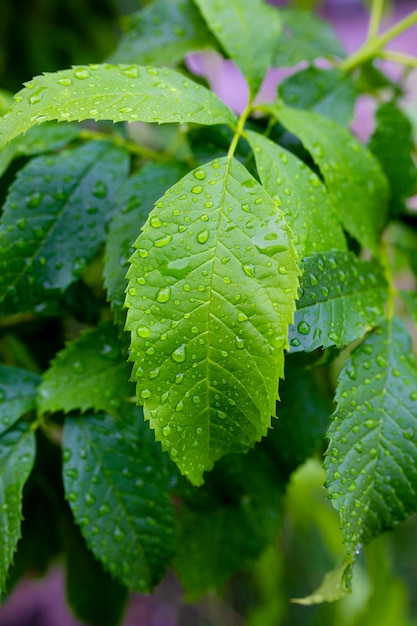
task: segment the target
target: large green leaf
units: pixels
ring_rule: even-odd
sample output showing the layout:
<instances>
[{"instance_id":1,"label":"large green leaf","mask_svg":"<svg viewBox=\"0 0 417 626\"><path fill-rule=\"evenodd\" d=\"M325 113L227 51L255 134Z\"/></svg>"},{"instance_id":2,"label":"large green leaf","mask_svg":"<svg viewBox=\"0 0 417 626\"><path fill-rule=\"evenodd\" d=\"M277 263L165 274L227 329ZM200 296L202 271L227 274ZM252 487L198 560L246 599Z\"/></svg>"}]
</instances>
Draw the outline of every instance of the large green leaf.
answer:
<instances>
[{"instance_id":1,"label":"large green leaf","mask_svg":"<svg viewBox=\"0 0 417 626\"><path fill-rule=\"evenodd\" d=\"M272 64L272 60L276 51L281 30L280 14L276 9L269 6L261 0L194 0L200 9L210 28L226 52L242 71L254 95L257 91L268 69Z\"/></svg>"},{"instance_id":2,"label":"large green leaf","mask_svg":"<svg viewBox=\"0 0 417 626\"><path fill-rule=\"evenodd\" d=\"M356 95L356 87L350 75L336 69L324 69L311 66L299 71L285 79L279 84L278 93L286 104L295 108L314 111L331 119L346 127L350 124L353 118Z\"/></svg>"},{"instance_id":3,"label":"large green leaf","mask_svg":"<svg viewBox=\"0 0 417 626\"><path fill-rule=\"evenodd\" d=\"M157 0L157 1L128 17L127 32L122 37L116 50L109 60L116 63L131 63L150 64L158 66L171 66L176 64L184 58L187 53L216 47L216 43L192 0Z\"/></svg>"},{"instance_id":4,"label":"large green leaf","mask_svg":"<svg viewBox=\"0 0 417 626\"><path fill-rule=\"evenodd\" d=\"M106 569L132 591L149 592L162 576L172 556L174 540L173 506L170 500L168 488L171 477L169 459L161 451L143 420L139 411L135 410L131 415L125 415L120 422L105 414L74 419L68 418L64 427L64 481L66 496L87 544Z\"/></svg>"},{"instance_id":5,"label":"large green leaf","mask_svg":"<svg viewBox=\"0 0 417 626\"><path fill-rule=\"evenodd\" d=\"M145 413L164 449L168 450L182 472L196 483L201 483L203 471L212 467L214 461L229 452L245 451L265 434L275 411L278 381L283 372L283 350L287 343L288 324L292 321L298 274L289 230L280 212L265 191L239 162L225 158L213 161L191 172L168 191L156 205L135 245L136 249L129 272L127 329L132 332L131 359L135 362L133 376L137 383L138 401L145 405Z\"/></svg>"},{"instance_id":6,"label":"large green leaf","mask_svg":"<svg viewBox=\"0 0 417 626\"><path fill-rule=\"evenodd\" d=\"M272 114L290 131L300 139L320 169L331 196L332 201L345 228L358 242L376 254L378 253L378 240L386 219L388 198L388 183L375 157L351 135L349 131L329 119L313 112L294 109L278 104L262 106Z\"/></svg>"},{"instance_id":7,"label":"large green leaf","mask_svg":"<svg viewBox=\"0 0 417 626\"><path fill-rule=\"evenodd\" d=\"M43 305L43 300L58 290L63 290L81 274L104 240L106 223L114 207L118 184L127 176L129 161L127 152L106 142L95 142L55 155L42 156L31 160L20 172L10 188L0 226L0 314L9 314L21 311L40 310Z\"/></svg>"},{"instance_id":8,"label":"large green leaf","mask_svg":"<svg viewBox=\"0 0 417 626\"><path fill-rule=\"evenodd\" d=\"M103 64L76 67L35 77L15 97L15 104L0 121L0 149L15 137L36 125L48 120L69 121L78 121L88 119L134 122L138 121L163 123L172 122L191 122L208 125L221 123L232 124L236 121L233 113L210 91L173 70L135 65L119 65Z\"/></svg>"},{"instance_id":9,"label":"large green leaf","mask_svg":"<svg viewBox=\"0 0 417 626\"><path fill-rule=\"evenodd\" d=\"M415 149L412 124L403 111L392 102L388 102L381 105L376 112L376 128L370 140L369 147L373 154L378 158L389 181L391 191L390 214L396 216L405 209L405 200L417 192L417 169L412 156Z\"/></svg>"},{"instance_id":10,"label":"large green leaf","mask_svg":"<svg viewBox=\"0 0 417 626\"><path fill-rule=\"evenodd\" d=\"M381 268L375 261L359 260L352 252L335 252L317 254L304 259L302 264L303 274L300 284L301 295L297 303L297 311L294 318L294 323L289 332L291 351L296 352L301 350L310 351L322 346L326 348L333 345L344 346L363 336L365 332L377 324L383 316L388 293L388 287Z\"/></svg>"},{"instance_id":11,"label":"large green leaf","mask_svg":"<svg viewBox=\"0 0 417 626\"><path fill-rule=\"evenodd\" d=\"M23 369L4 365L0 365L0 435L14 424L21 416L35 408L37 391L36 389L41 379L38 375Z\"/></svg>"},{"instance_id":12,"label":"large green leaf","mask_svg":"<svg viewBox=\"0 0 417 626\"><path fill-rule=\"evenodd\" d=\"M13 557L20 534L20 530L22 515L22 507L21 503L23 487L31 471L35 455L35 437L29 425L24 422L20 422L0 436L0 594L4 593L6 587L7 573L13 561Z\"/></svg>"},{"instance_id":13,"label":"large green leaf","mask_svg":"<svg viewBox=\"0 0 417 626\"><path fill-rule=\"evenodd\" d=\"M269 542L278 535L282 518L282 507L284 484L277 472L272 461L259 445L245 455L230 455L221 460L210 473L204 486L183 494L183 505L179 515L179 527L177 553L174 562L174 566L189 596L196 597L223 584L231 575L259 556Z\"/></svg>"},{"instance_id":14,"label":"large green leaf","mask_svg":"<svg viewBox=\"0 0 417 626\"><path fill-rule=\"evenodd\" d=\"M22 156L28 156L56 150L64 146L77 137L79 130L76 125L72 124L60 125L54 122L44 124L41 128L34 127L29 130L25 136L16 138L7 145L0 153L0 177L5 172L11 161L15 158Z\"/></svg>"},{"instance_id":15,"label":"large green leaf","mask_svg":"<svg viewBox=\"0 0 417 626\"><path fill-rule=\"evenodd\" d=\"M391 529L417 509L417 471L415 461L417 450L417 366L411 349L411 339L402 321L397 318L374 330L362 344L356 349L340 374L336 396L337 406L328 434L329 444L326 456L327 484L333 505L340 515L344 538L348 551L353 555L362 543L366 543L383 531Z\"/></svg>"},{"instance_id":16,"label":"large green leaf","mask_svg":"<svg viewBox=\"0 0 417 626\"><path fill-rule=\"evenodd\" d=\"M125 278L128 267L128 261L131 255L133 243L136 239L140 228L143 224L157 199L186 172L184 166L178 163L160 164L149 162L122 184L118 191L117 198L117 209L110 226L106 244L105 262L103 274L110 302L116 318L124 323L125 313L123 307L127 282Z\"/></svg>"},{"instance_id":17,"label":"large green leaf","mask_svg":"<svg viewBox=\"0 0 417 626\"><path fill-rule=\"evenodd\" d=\"M41 413L60 411L68 412L75 409L85 411L92 408L96 411L106 411L111 414L118 414L124 403L129 400L134 391L133 387L129 382L130 368L120 353L120 341L115 327L112 323L103 324L94 329L86 332L77 340L70 343L57 354L50 367L45 373L39 391L38 408Z\"/></svg>"},{"instance_id":18,"label":"large green leaf","mask_svg":"<svg viewBox=\"0 0 417 626\"><path fill-rule=\"evenodd\" d=\"M345 57L345 52L339 40L330 25L311 11L285 8L280 11L283 23L283 32L272 64L279 67L291 66L306 62L310 63L319 58L326 58Z\"/></svg>"},{"instance_id":19,"label":"large green leaf","mask_svg":"<svg viewBox=\"0 0 417 626\"><path fill-rule=\"evenodd\" d=\"M284 214L286 219L294 234L293 242L300 256L303 257L318 252L335 249L347 249L344 234L326 188L318 176L297 157L260 134L248 131L247 138L254 151L257 167L262 184Z\"/></svg>"}]
</instances>

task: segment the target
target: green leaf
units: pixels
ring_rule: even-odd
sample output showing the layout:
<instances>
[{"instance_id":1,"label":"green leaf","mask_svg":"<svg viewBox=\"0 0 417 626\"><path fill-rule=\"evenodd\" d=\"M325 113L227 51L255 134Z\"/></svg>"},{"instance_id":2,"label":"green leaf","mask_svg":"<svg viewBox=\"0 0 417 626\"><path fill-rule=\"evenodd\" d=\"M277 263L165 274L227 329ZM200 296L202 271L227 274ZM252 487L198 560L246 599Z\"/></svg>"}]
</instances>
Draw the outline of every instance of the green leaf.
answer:
<instances>
[{"instance_id":1,"label":"green leaf","mask_svg":"<svg viewBox=\"0 0 417 626\"><path fill-rule=\"evenodd\" d=\"M388 287L382 270L377 262L358 259L352 252L334 252L318 254L304 259L302 263L303 274L300 284L301 295L297 304L297 310L289 334L291 353L302 350L311 351L319 347L344 346L363 336L365 332L377 324L383 316L388 294Z\"/></svg>"},{"instance_id":2,"label":"green leaf","mask_svg":"<svg viewBox=\"0 0 417 626\"><path fill-rule=\"evenodd\" d=\"M270 7L261 0L194 0L210 28L228 55L240 68L248 82L252 93L256 93L268 69L271 65L278 43L281 27L280 15L276 8Z\"/></svg>"},{"instance_id":3,"label":"green leaf","mask_svg":"<svg viewBox=\"0 0 417 626\"><path fill-rule=\"evenodd\" d=\"M138 410L130 415L125 415L122 421L117 421L109 415L86 416L82 418L66 420L64 428L64 479L65 491L76 521L89 547L109 572L132 591L149 592L162 576L172 557L174 538L173 508L168 489L171 476L169 461L156 445Z\"/></svg>"},{"instance_id":4,"label":"green leaf","mask_svg":"<svg viewBox=\"0 0 417 626\"><path fill-rule=\"evenodd\" d=\"M15 137L33 126L48 120L69 121L79 121L87 119L135 122L139 121L164 123L171 122L185 123L190 122L209 125L223 123L234 124L236 118L232 112L210 91L173 70L135 65L119 65L104 64L98 65L80 66L36 77L25 86L15 97L15 104L4 117L0 119L0 149Z\"/></svg>"},{"instance_id":5,"label":"green leaf","mask_svg":"<svg viewBox=\"0 0 417 626\"><path fill-rule=\"evenodd\" d=\"M0 177L4 173L13 159L22 156L29 156L47 152L51 152L63 147L77 137L79 130L76 125L72 124L60 125L54 122L45 124L40 128L31 128L24 137L17 138L10 142L0 153Z\"/></svg>"},{"instance_id":6,"label":"green leaf","mask_svg":"<svg viewBox=\"0 0 417 626\"><path fill-rule=\"evenodd\" d=\"M128 31L122 37L115 52L111 56L109 60L113 63L129 63L150 64L158 66L173 66L183 59L190 52L216 47L216 43L192 0L158 0L130 16L127 23Z\"/></svg>"},{"instance_id":7,"label":"green leaf","mask_svg":"<svg viewBox=\"0 0 417 626\"><path fill-rule=\"evenodd\" d=\"M187 593L191 598L195 598L208 591L219 587L235 572L242 569L252 560L259 557L267 544L278 534L282 518L282 504L284 487L272 461L258 445L246 455L230 455L221 460L207 477L205 485L198 489L192 489L184 497L184 503L179 514L179 534L177 550L174 566Z\"/></svg>"},{"instance_id":8,"label":"green leaf","mask_svg":"<svg viewBox=\"0 0 417 626\"><path fill-rule=\"evenodd\" d=\"M22 493L23 487L31 471L35 455L35 436L29 425L23 422L19 422L0 436L0 595L6 590L7 573L13 561L13 557L20 534L20 528L22 516Z\"/></svg>"},{"instance_id":9,"label":"green leaf","mask_svg":"<svg viewBox=\"0 0 417 626\"><path fill-rule=\"evenodd\" d=\"M345 52L339 40L330 25L312 12L294 9L281 9L280 13L283 23L283 30L273 64L278 67L284 67L296 65L302 62L310 63L319 58L325 58L329 59L345 57Z\"/></svg>"},{"instance_id":10,"label":"green leaf","mask_svg":"<svg viewBox=\"0 0 417 626\"><path fill-rule=\"evenodd\" d=\"M395 527L417 508L417 471L415 463L417 448L417 366L412 352L411 339L402 321L397 318L374 330L362 344L356 349L340 374L336 395L337 407L328 433L329 445L326 455L327 484L334 508L339 512L346 546L349 553L354 554L359 548L384 531Z\"/></svg>"},{"instance_id":11,"label":"green leaf","mask_svg":"<svg viewBox=\"0 0 417 626\"><path fill-rule=\"evenodd\" d=\"M286 220L294 234L293 242L300 256L303 257L318 252L335 249L346 249L345 237L326 188L318 176L297 157L260 134L248 131L247 138L254 151L257 167L262 184L284 214Z\"/></svg>"},{"instance_id":12,"label":"green leaf","mask_svg":"<svg viewBox=\"0 0 417 626\"><path fill-rule=\"evenodd\" d=\"M0 435L14 424L19 418L35 408L37 391L35 391L41 379L38 375L23 369L4 365L0 365Z\"/></svg>"},{"instance_id":13,"label":"green leaf","mask_svg":"<svg viewBox=\"0 0 417 626\"><path fill-rule=\"evenodd\" d=\"M388 180L391 188L390 205L390 214L395 217L404 211L406 199L417 192L417 169L412 156L414 152L414 141L412 124L405 114L392 102L387 102L379 106L376 113L376 128L370 140L369 149L377 157Z\"/></svg>"},{"instance_id":14,"label":"green leaf","mask_svg":"<svg viewBox=\"0 0 417 626\"><path fill-rule=\"evenodd\" d=\"M125 151L105 142L94 142L59 154L38 157L29 162L19 173L11 188L5 204L0 230L0 314L9 314L21 311L40 310L45 306L43 300L58 290L63 290L84 270L88 262L96 253L105 237L105 228L109 213L113 210L119 181L127 175L128 156Z\"/></svg>"},{"instance_id":15,"label":"green leaf","mask_svg":"<svg viewBox=\"0 0 417 626\"><path fill-rule=\"evenodd\" d=\"M412 318L417 327L417 294L412 292L400 291L400 295L406 303L409 310Z\"/></svg>"},{"instance_id":16,"label":"green leaf","mask_svg":"<svg viewBox=\"0 0 417 626\"><path fill-rule=\"evenodd\" d=\"M123 308L127 283L125 277L128 267L128 261L132 252L132 247L140 228L145 221L156 200L185 173L184 165L175 163L163 164L156 164L151 162L146 164L120 186L117 196L117 209L111 223L106 243L105 263L103 273L109 299L116 319L124 323L125 315Z\"/></svg>"},{"instance_id":17,"label":"green leaf","mask_svg":"<svg viewBox=\"0 0 417 626\"><path fill-rule=\"evenodd\" d=\"M293 109L279 105L263 105L263 109L267 110L279 120L285 127L299 138L320 169L339 217L346 230L361 244L376 254L378 253L378 240L386 219L388 196L388 183L375 157L346 130L331 120L312 112Z\"/></svg>"},{"instance_id":18,"label":"green leaf","mask_svg":"<svg viewBox=\"0 0 417 626\"><path fill-rule=\"evenodd\" d=\"M168 191L156 205L135 245L137 249L132 258L126 304L129 308L126 328L132 332L131 357L134 362L133 377L137 382L137 400L145 405L145 414L164 449L168 450L182 472L197 484L201 483L203 471L211 468L215 460L228 453L246 451L265 434L275 411L278 381L283 372L283 350L287 343L288 324L292 321L298 274L288 228L281 214L265 191L239 162L223 158L191 172Z\"/></svg>"},{"instance_id":19,"label":"green leaf","mask_svg":"<svg viewBox=\"0 0 417 626\"><path fill-rule=\"evenodd\" d=\"M97 411L106 411L113 415L118 415L122 406L132 396L133 388L129 382L130 368L121 355L120 350L120 341L118 337L117 330L112 323L103 323L96 328L86 332L78 339L70 343L62 350L58 352L50 367L45 373L39 389L38 409L41 413L61 411L67 412L77 409L84 411L91 408Z\"/></svg>"},{"instance_id":20,"label":"green leaf","mask_svg":"<svg viewBox=\"0 0 417 626\"><path fill-rule=\"evenodd\" d=\"M303 598L292 599L292 602L299 604L308 606L325 602L333 602L341 599L351 592L351 580L353 563L353 559L351 555L347 555L343 563L338 567L327 573L318 589L308 596Z\"/></svg>"},{"instance_id":21,"label":"green leaf","mask_svg":"<svg viewBox=\"0 0 417 626\"><path fill-rule=\"evenodd\" d=\"M281 82L278 89L279 95L286 104L295 108L312 111L334 120L342 126L348 127L353 118L356 95L356 86L349 75L336 69L324 69L310 66L288 77Z\"/></svg>"}]
</instances>

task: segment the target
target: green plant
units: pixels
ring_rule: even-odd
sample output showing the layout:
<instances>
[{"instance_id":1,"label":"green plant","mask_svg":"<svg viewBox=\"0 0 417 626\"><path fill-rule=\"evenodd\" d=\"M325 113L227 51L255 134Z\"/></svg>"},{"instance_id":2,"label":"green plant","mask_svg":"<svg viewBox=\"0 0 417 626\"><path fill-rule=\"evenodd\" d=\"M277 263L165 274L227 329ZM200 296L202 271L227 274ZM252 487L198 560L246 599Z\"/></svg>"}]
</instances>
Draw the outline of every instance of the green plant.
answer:
<instances>
[{"instance_id":1,"label":"green plant","mask_svg":"<svg viewBox=\"0 0 417 626\"><path fill-rule=\"evenodd\" d=\"M367 43L347 59L329 27L309 13L273 9L259 0L158 0L135 15L110 64L81 66L33 78L17 96L0 121L0 165L4 202L0 228L1 399L0 410L0 589L5 593L31 564L42 570L64 541L69 574L68 593L79 614L98 623L117 623L127 590L149 592L172 565L192 597L217 587L265 549L279 529L286 486L292 471L329 442L325 456L328 496L340 516L347 558L304 603L336 599L349 589L351 568L362 546L416 510L417 368L407 323L417 320L417 297L411 286L403 292L394 285L400 261L415 277L415 216L406 203L417 189L412 126L399 104L403 85L389 80L373 63L376 58L393 57L406 66L417 66L415 59L383 51L388 40L417 21L417 11L380 35L381 2L374 3ZM239 117L190 74L182 61L189 51L210 48L221 51L238 65L249 83L249 102ZM358 93L371 93L379 103L376 129L367 149L347 129ZM294 65L301 60L309 64L282 82L274 104L254 100L268 67ZM99 604L80 593L79 569L88 572L110 591ZM169 124L165 127L124 126L121 121ZM327 70L314 64L320 56L331 60ZM19 545L22 506L25 520ZM93 126L73 123L95 119ZM62 452L63 482L58 478Z\"/></svg>"}]
</instances>

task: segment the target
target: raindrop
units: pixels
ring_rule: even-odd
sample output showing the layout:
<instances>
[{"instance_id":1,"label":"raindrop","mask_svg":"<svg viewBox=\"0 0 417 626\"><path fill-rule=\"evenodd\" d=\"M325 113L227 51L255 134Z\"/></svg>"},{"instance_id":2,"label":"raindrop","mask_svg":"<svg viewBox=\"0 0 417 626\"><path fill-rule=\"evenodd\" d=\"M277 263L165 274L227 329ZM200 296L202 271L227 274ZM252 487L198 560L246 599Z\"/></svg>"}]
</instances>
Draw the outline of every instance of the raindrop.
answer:
<instances>
[{"instance_id":1,"label":"raindrop","mask_svg":"<svg viewBox=\"0 0 417 626\"><path fill-rule=\"evenodd\" d=\"M184 373L177 373L174 381L176 385L177 384L181 384L183 382L184 378Z\"/></svg>"},{"instance_id":2,"label":"raindrop","mask_svg":"<svg viewBox=\"0 0 417 626\"><path fill-rule=\"evenodd\" d=\"M202 193L203 190L203 186L199 185L196 185L191 188L191 192L194 194L198 194Z\"/></svg>"},{"instance_id":3,"label":"raindrop","mask_svg":"<svg viewBox=\"0 0 417 626\"><path fill-rule=\"evenodd\" d=\"M171 294L171 288L169 287L165 287L160 289L156 298L159 303L165 303L169 301Z\"/></svg>"},{"instance_id":4,"label":"raindrop","mask_svg":"<svg viewBox=\"0 0 417 626\"><path fill-rule=\"evenodd\" d=\"M154 242L155 247L161 248L167 245L171 242L172 238L173 237L169 234L168 234L163 237L159 239Z\"/></svg>"},{"instance_id":5,"label":"raindrop","mask_svg":"<svg viewBox=\"0 0 417 626\"><path fill-rule=\"evenodd\" d=\"M160 216L152 216L150 219L150 225L154 228L159 228L162 224L161 219L158 217Z\"/></svg>"},{"instance_id":6,"label":"raindrop","mask_svg":"<svg viewBox=\"0 0 417 626\"><path fill-rule=\"evenodd\" d=\"M89 78L91 75L89 71L85 68L79 67L80 68L76 68L74 72L74 76L78 79L83 80Z\"/></svg>"},{"instance_id":7,"label":"raindrop","mask_svg":"<svg viewBox=\"0 0 417 626\"><path fill-rule=\"evenodd\" d=\"M67 77L61 77L63 78L59 78L57 82L61 85L64 86L68 86L72 85L72 81L71 78Z\"/></svg>"},{"instance_id":8,"label":"raindrop","mask_svg":"<svg viewBox=\"0 0 417 626\"><path fill-rule=\"evenodd\" d=\"M240 311L239 312L237 318L239 322L243 322L247 320L248 318L246 314L244 312Z\"/></svg>"},{"instance_id":9,"label":"raindrop","mask_svg":"<svg viewBox=\"0 0 417 626\"><path fill-rule=\"evenodd\" d=\"M180 363L184 362L186 357L185 350L185 344L183 344L175 350L172 354L172 358L175 362Z\"/></svg>"},{"instance_id":10,"label":"raindrop","mask_svg":"<svg viewBox=\"0 0 417 626\"><path fill-rule=\"evenodd\" d=\"M202 244L206 243L209 237L209 232L206 230L202 230L204 231L199 232L197 236L197 241L201 244Z\"/></svg>"},{"instance_id":11,"label":"raindrop","mask_svg":"<svg viewBox=\"0 0 417 626\"><path fill-rule=\"evenodd\" d=\"M310 331L311 330L310 326L306 321L302 320L303 321L300 321L297 327L298 332L303 335L307 335Z\"/></svg>"},{"instance_id":12,"label":"raindrop","mask_svg":"<svg viewBox=\"0 0 417 626\"><path fill-rule=\"evenodd\" d=\"M146 338L150 336L151 334L151 329L145 326L138 326L137 330L136 331L137 335L142 338Z\"/></svg>"},{"instance_id":13,"label":"raindrop","mask_svg":"<svg viewBox=\"0 0 417 626\"><path fill-rule=\"evenodd\" d=\"M244 340L241 338L236 336L235 338L235 342L236 348L240 350L244 348L245 344Z\"/></svg>"},{"instance_id":14,"label":"raindrop","mask_svg":"<svg viewBox=\"0 0 417 626\"><path fill-rule=\"evenodd\" d=\"M206 174L205 170L200 168L194 171L194 177L198 179L199 180L203 180L206 178Z\"/></svg>"},{"instance_id":15,"label":"raindrop","mask_svg":"<svg viewBox=\"0 0 417 626\"><path fill-rule=\"evenodd\" d=\"M104 182L100 181L97 181L92 192L95 197L100 198L105 198L107 195L107 186Z\"/></svg>"},{"instance_id":16,"label":"raindrop","mask_svg":"<svg viewBox=\"0 0 417 626\"><path fill-rule=\"evenodd\" d=\"M83 374L85 370L84 364L80 361L74 361L72 365L72 370L77 374Z\"/></svg>"},{"instance_id":17,"label":"raindrop","mask_svg":"<svg viewBox=\"0 0 417 626\"><path fill-rule=\"evenodd\" d=\"M255 275L255 266L252 264L244 264L242 267L246 275L250 277L254 277Z\"/></svg>"}]
</instances>

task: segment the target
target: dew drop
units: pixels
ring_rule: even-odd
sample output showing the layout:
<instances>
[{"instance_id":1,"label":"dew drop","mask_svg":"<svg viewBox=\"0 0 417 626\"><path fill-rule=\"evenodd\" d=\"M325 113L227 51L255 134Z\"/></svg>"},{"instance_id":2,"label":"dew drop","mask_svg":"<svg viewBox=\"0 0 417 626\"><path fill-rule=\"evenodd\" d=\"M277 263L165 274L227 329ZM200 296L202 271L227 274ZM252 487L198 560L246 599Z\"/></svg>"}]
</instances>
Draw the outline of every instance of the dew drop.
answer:
<instances>
[{"instance_id":1,"label":"dew drop","mask_svg":"<svg viewBox=\"0 0 417 626\"><path fill-rule=\"evenodd\" d=\"M171 288L169 287L165 287L160 289L156 298L159 303L165 303L169 301L171 294Z\"/></svg>"},{"instance_id":2,"label":"dew drop","mask_svg":"<svg viewBox=\"0 0 417 626\"><path fill-rule=\"evenodd\" d=\"M70 86L72 85L72 81L71 78L67 77L61 77L63 78L59 78L57 82L61 85L64 86Z\"/></svg>"},{"instance_id":3,"label":"dew drop","mask_svg":"<svg viewBox=\"0 0 417 626\"><path fill-rule=\"evenodd\" d=\"M204 180L206 177L206 173L204 169L201 168L194 171L194 177L198 179L199 180Z\"/></svg>"},{"instance_id":4,"label":"dew drop","mask_svg":"<svg viewBox=\"0 0 417 626\"><path fill-rule=\"evenodd\" d=\"M150 224L153 228L157 228L161 227L162 223L160 218L158 217L160 216L152 216L150 219Z\"/></svg>"},{"instance_id":5,"label":"dew drop","mask_svg":"<svg viewBox=\"0 0 417 626\"><path fill-rule=\"evenodd\" d=\"M240 350L244 348L245 344L244 340L241 338L236 336L235 338L235 342L236 348Z\"/></svg>"},{"instance_id":6,"label":"dew drop","mask_svg":"<svg viewBox=\"0 0 417 626\"><path fill-rule=\"evenodd\" d=\"M138 327L136 330L137 335L142 338L146 338L150 336L151 334L151 329L145 326L138 326Z\"/></svg>"},{"instance_id":7,"label":"dew drop","mask_svg":"<svg viewBox=\"0 0 417 626\"><path fill-rule=\"evenodd\" d=\"M306 321L302 320L303 321L300 321L297 327L298 332L303 335L307 335L310 331L311 330L310 326Z\"/></svg>"},{"instance_id":8,"label":"dew drop","mask_svg":"<svg viewBox=\"0 0 417 626\"><path fill-rule=\"evenodd\" d=\"M191 192L194 194L201 194L203 190L203 187L200 185L196 185L191 188Z\"/></svg>"},{"instance_id":9,"label":"dew drop","mask_svg":"<svg viewBox=\"0 0 417 626\"><path fill-rule=\"evenodd\" d=\"M199 232L197 236L197 241L201 244L202 244L206 243L209 237L209 232L206 230L202 230L204 231Z\"/></svg>"},{"instance_id":10,"label":"dew drop","mask_svg":"<svg viewBox=\"0 0 417 626\"><path fill-rule=\"evenodd\" d=\"M180 363L184 362L186 357L185 350L185 344L183 344L177 348L172 354L172 358L175 362Z\"/></svg>"},{"instance_id":11,"label":"dew drop","mask_svg":"<svg viewBox=\"0 0 417 626\"><path fill-rule=\"evenodd\" d=\"M254 277L255 275L255 266L252 264L244 264L242 267L246 275L250 277Z\"/></svg>"},{"instance_id":12,"label":"dew drop","mask_svg":"<svg viewBox=\"0 0 417 626\"><path fill-rule=\"evenodd\" d=\"M88 79L91 75L89 71L85 68L79 67L74 70L74 75L77 79L81 80Z\"/></svg>"},{"instance_id":13,"label":"dew drop","mask_svg":"<svg viewBox=\"0 0 417 626\"><path fill-rule=\"evenodd\" d=\"M154 243L155 247L160 248L164 247L170 243L172 239L172 237L170 234L166 234L165 236L159 239L154 241Z\"/></svg>"}]
</instances>

